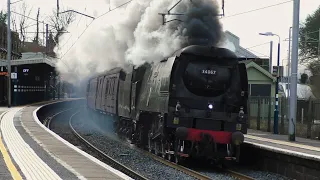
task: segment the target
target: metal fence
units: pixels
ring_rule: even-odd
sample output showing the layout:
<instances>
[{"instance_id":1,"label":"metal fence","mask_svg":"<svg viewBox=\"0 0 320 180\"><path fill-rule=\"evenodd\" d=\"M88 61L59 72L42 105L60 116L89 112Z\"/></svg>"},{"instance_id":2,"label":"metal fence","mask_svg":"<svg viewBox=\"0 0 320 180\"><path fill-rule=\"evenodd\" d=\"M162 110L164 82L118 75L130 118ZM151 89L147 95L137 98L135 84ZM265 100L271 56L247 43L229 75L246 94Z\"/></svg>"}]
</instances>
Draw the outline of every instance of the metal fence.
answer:
<instances>
[{"instance_id":1,"label":"metal fence","mask_svg":"<svg viewBox=\"0 0 320 180\"><path fill-rule=\"evenodd\" d=\"M296 114L297 112L296 127L296 135L302 137L313 138L320 139L320 99L311 100L298 100ZM249 107L248 111L249 118L248 120L249 128L259 130L272 132L273 130L275 103L275 97L255 97L251 96L249 99ZM280 134L288 134L288 98L279 98L279 107L278 130Z\"/></svg>"}]
</instances>

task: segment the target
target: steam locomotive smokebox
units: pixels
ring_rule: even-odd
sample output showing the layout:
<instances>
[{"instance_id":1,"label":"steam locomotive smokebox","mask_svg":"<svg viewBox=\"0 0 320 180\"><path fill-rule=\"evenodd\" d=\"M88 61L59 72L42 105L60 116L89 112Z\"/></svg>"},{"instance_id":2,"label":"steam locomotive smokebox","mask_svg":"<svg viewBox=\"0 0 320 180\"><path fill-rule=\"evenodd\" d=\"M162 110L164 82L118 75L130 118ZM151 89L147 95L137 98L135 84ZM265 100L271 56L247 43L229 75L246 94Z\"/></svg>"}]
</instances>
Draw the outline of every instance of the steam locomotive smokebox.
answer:
<instances>
[{"instance_id":1,"label":"steam locomotive smokebox","mask_svg":"<svg viewBox=\"0 0 320 180\"><path fill-rule=\"evenodd\" d=\"M11 100L13 106L20 105L28 104L42 101L50 99L48 95L48 87L51 83L50 80L53 74L54 68L46 64L41 63L39 64L27 64L15 66L12 67L12 72L11 77L12 81L11 86L11 92L12 102Z\"/></svg>"}]
</instances>

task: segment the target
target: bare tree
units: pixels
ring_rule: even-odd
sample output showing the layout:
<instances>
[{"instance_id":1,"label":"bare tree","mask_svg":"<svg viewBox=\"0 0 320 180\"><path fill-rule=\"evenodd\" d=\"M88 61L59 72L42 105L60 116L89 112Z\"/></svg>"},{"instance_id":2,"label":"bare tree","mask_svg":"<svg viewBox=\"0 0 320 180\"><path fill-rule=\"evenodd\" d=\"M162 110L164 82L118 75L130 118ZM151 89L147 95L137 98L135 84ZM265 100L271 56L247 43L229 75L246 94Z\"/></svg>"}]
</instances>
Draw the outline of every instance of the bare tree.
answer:
<instances>
[{"instance_id":1,"label":"bare tree","mask_svg":"<svg viewBox=\"0 0 320 180\"><path fill-rule=\"evenodd\" d=\"M0 13L0 46L6 47L5 46L5 38L6 40L5 34L5 30L6 24L7 14L1 10ZM1 55L0 57L1 59Z\"/></svg>"},{"instance_id":2,"label":"bare tree","mask_svg":"<svg viewBox=\"0 0 320 180\"><path fill-rule=\"evenodd\" d=\"M11 14L12 29L13 31L18 32L17 25L17 21L16 23L17 20L16 15L12 13ZM14 11L15 11L15 10L14 6L11 10Z\"/></svg>"},{"instance_id":3,"label":"bare tree","mask_svg":"<svg viewBox=\"0 0 320 180\"><path fill-rule=\"evenodd\" d=\"M29 8L27 4L24 1L23 4L21 6L20 11L21 15L19 15L19 26L20 30L19 28L20 37L22 41L22 45L23 47L26 40L27 36L26 38L26 26L27 28L30 24L29 20L28 22L28 17L30 16L32 9L33 8Z\"/></svg>"},{"instance_id":4,"label":"bare tree","mask_svg":"<svg viewBox=\"0 0 320 180\"><path fill-rule=\"evenodd\" d=\"M55 9L50 17L50 23L53 25L56 32L54 36L55 45L59 43L59 38L67 28L75 19L75 14L72 12L68 12L60 14L59 15Z\"/></svg>"},{"instance_id":5,"label":"bare tree","mask_svg":"<svg viewBox=\"0 0 320 180\"><path fill-rule=\"evenodd\" d=\"M40 8L38 8L37 17L37 24L36 35L34 40L38 45L39 43L39 20Z\"/></svg>"}]
</instances>

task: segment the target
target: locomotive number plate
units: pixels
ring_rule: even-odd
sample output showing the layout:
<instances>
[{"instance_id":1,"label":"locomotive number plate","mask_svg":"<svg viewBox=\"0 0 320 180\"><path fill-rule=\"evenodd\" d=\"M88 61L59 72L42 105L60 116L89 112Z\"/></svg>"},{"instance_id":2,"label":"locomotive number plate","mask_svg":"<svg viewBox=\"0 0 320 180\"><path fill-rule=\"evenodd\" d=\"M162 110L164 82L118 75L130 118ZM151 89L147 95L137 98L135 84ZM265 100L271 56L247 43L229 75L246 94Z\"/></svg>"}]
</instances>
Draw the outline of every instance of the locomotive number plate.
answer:
<instances>
[{"instance_id":1,"label":"locomotive number plate","mask_svg":"<svg viewBox=\"0 0 320 180\"><path fill-rule=\"evenodd\" d=\"M217 73L217 71L215 70L201 70L201 74L210 75L216 75Z\"/></svg>"},{"instance_id":2,"label":"locomotive number plate","mask_svg":"<svg viewBox=\"0 0 320 180\"><path fill-rule=\"evenodd\" d=\"M174 117L173 122L173 124L179 124L179 117Z\"/></svg>"},{"instance_id":3,"label":"locomotive number plate","mask_svg":"<svg viewBox=\"0 0 320 180\"><path fill-rule=\"evenodd\" d=\"M242 127L242 124L236 124L236 130L240 131Z\"/></svg>"}]
</instances>

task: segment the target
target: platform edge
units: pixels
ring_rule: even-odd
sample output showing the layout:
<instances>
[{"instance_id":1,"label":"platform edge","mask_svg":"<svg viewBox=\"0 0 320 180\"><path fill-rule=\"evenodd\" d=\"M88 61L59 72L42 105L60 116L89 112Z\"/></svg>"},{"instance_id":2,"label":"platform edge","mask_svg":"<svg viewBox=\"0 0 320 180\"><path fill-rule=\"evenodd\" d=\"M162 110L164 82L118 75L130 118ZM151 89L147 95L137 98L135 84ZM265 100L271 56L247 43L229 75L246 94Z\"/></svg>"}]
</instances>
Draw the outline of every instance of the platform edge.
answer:
<instances>
[{"instance_id":1,"label":"platform edge","mask_svg":"<svg viewBox=\"0 0 320 180\"><path fill-rule=\"evenodd\" d=\"M43 105L40 106L33 111L33 118L36 123L46 131L52 135L57 139L62 142L69 147L82 155L86 157L95 163L108 170L109 171L113 172L116 175L123 179L130 180L132 180L133 179L120 171L115 169L99 160L98 159L83 151L78 148L62 138L58 135L52 131L50 130L41 123L36 114L38 110L45 106L52 104L58 103L60 102L52 102L54 103L50 103ZM80 177L79 176L79 173L74 170L71 166L67 165L67 163L55 156L53 156L54 158L66 168L70 170L71 172L75 173L78 177L78 178L82 178L81 174ZM51 153L48 154L52 155Z\"/></svg>"},{"instance_id":2,"label":"platform edge","mask_svg":"<svg viewBox=\"0 0 320 180\"><path fill-rule=\"evenodd\" d=\"M319 161L320 161L320 156L308 154L306 153L298 152L286 149L275 147L273 147L269 145L260 144L255 142L251 142L251 141L246 140L243 142L252 145L261 149L263 149L274 152L279 153L285 154L286 155L293 156L310 160Z\"/></svg>"}]
</instances>

